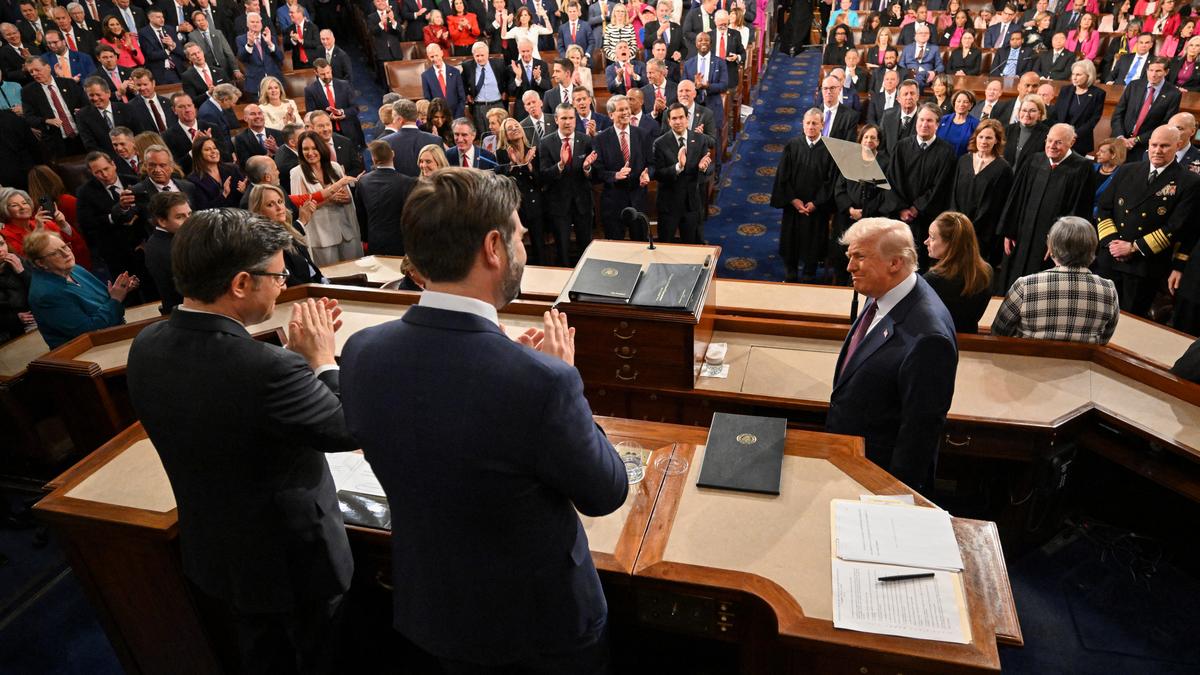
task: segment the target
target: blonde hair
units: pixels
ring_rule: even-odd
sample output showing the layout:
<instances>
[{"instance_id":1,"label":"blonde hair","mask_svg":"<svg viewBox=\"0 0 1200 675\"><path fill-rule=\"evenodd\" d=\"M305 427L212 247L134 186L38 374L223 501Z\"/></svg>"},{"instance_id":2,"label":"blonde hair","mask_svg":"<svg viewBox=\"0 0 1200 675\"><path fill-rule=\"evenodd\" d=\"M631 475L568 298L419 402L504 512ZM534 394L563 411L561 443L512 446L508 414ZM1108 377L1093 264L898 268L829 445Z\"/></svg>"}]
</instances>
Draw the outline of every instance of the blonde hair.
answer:
<instances>
[{"instance_id":1,"label":"blonde hair","mask_svg":"<svg viewBox=\"0 0 1200 675\"><path fill-rule=\"evenodd\" d=\"M267 75L259 82L259 93L258 102L261 104L270 104L267 92L270 84L274 84L279 87L280 99L280 104L283 104L288 97L281 81L277 78L273 76Z\"/></svg>"},{"instance_id":2,"label":"blonde hair","mask_svg":"<svg viewBox=\"0 0 1200 675\"><path fill-rule=\"evenodd\" d=\"M25 257L32 261L36 261L44 257L52 250L66 243L59 234L42 227L38 227L24 237L23 246ZM56 246L54 239L58 242Z\"/></svg>"},{"instance_id":3,"label":"blonde hair","mask_svg":"<svg viewBox=\"0 0 1200 675\"><path fill-rule=\"evenodd\" d=\"M269 192L273 192L286 201L288 197L280 187L267 183L258 183L251 188L247 204L252 212L265 217L261 210ZM308 246L306 238L294 226L289 208L289 216L287 221L281 224L294 241L304 246Z\"/></svg>"},{"instance_id":4,"label":"blonde hair","mask_svg":"<svg viewBox=\"0 0 1200 675\"><path fill-rule=\"evenodd\" d=\"M842 246L849 246L874 240L877 251L885 258L903 258L911 271L915 272L918 268L918 258L912 233L910 227L902 221L879 217L862 219L849 227L838 240Z\"/></svg>"}]
</instances>

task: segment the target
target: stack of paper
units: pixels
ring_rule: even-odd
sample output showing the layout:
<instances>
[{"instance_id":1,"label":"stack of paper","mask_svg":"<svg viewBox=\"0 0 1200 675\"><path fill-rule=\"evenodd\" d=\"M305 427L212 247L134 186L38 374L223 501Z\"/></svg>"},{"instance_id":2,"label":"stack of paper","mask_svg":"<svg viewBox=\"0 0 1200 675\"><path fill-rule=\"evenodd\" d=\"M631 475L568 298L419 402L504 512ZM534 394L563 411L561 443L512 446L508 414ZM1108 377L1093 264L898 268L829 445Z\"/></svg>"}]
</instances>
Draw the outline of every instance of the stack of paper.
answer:
<instances>
[{"instance_id":1,"label":"stack of paper","mask_svg":"<svg viewBox=\"0 0 1200 675\"><path fill-rule=\"evenodd\" d=\"M865 500L832 500L834 627L867 632L968 644L971 636L961 576L963 562L948 513L939 509L911 506L895 500ZM879 578L899 575L924 575L915 579L883 581Z\"/></svg>"},{"instance_id":2,"label":"stack of paper","mask_svg":"<svg viewBox=\"0 0 1200 675\"><path fill-rule=\"evenodd\" d=\"M354 492L382 497L386 496L371 467L362 454L358 452L348 452L344 453L329 453L325 455L337 490Z\"/></svg>"}]
</instances>

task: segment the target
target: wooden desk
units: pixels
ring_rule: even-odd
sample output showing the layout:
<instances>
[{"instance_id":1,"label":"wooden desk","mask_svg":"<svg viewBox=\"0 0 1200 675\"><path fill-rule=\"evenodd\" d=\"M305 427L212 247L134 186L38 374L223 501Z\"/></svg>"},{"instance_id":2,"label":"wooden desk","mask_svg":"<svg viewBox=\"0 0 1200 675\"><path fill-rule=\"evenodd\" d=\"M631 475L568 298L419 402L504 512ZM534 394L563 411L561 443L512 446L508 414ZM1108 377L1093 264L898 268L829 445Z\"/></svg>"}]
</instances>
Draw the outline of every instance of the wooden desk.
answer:
<instances>
[{"instance_id":1,"label":"wooden desk","mask_svg":"<svg viewBox=\"0 0 1200 675\"><path fill-rule=\"evenodd\" d=\"M592 554L609 593L632 593L637 612L612 615L613 622L632 622L740 644L744 673L834 672L830 669L900 667L907 672L974 672L999 670L996 642L1023 643L996 531L989 522L955 520L962 544L973 644L954 645L836 630L831 621L829 499L872 493L909 493L906 488L864 458L860 439L790 430L780 498L698 489L694 484L707 434L705 429L600 418L612 441L635 440L654 452L650 462L670 456L690 462L688 472L669 476L653 468L613 515L584 519ZM204 672L214 661L183 580L178 556L175 502L160 461L139 425L134 425L56 480L54 491L34 508L64 539L68 556L128 673ZM360 579L390 574L389 532L350 526ZM690 608L686 615L670 612L672 606ZM367 560L357 558L361 550L371 552Z\"/></svg>"}]
</instances>

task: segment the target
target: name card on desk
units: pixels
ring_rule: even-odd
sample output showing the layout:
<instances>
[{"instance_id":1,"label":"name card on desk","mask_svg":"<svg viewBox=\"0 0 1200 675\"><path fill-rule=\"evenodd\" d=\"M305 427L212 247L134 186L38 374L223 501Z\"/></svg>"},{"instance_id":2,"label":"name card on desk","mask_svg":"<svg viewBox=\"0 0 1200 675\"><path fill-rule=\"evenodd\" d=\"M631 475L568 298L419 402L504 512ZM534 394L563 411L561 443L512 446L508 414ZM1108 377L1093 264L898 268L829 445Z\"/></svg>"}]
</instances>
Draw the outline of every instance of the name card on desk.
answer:
<instances>
[{"instance_id":1,"label":"name card on desk","mask_svg":"<svg viewBox=\"0 0 1200 675\"><path fill-rule=\"evenodd\" d=\"M697 482L700 487L735 490L778 495L786 432L786 419L719 413L715 413L711 424L702 467Z\"/></svg>"}]
</instances>

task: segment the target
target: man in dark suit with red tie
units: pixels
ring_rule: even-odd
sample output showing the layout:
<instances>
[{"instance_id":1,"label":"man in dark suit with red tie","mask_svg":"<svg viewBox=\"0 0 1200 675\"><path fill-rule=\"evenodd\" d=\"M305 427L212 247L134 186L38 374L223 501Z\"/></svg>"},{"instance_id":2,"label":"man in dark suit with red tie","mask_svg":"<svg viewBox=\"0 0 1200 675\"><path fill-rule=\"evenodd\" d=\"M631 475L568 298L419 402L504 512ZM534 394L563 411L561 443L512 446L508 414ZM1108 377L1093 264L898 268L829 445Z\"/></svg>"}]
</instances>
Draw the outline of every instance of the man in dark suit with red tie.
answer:
<instances>
[{"instance_id":1,"label":"man in dark suit with red tie","mask_svg":"<svg viewBox=\"0 0 1200 675\"><path fill-rule=\"evenodd\" d=\"M42 141L49 155L56 157L66 154L76 154L83 151L76 115L85 104L84 91L73 79L53 77L51 68L43 57L36 57L26 66L33 80L22 88L22 100L25 119L32 129L42 132Z\"/></svg>"},{"instance_id":2,"label":"man in dark suit with red tie","mask_svg":"<svg viewBox=\"0 0 1200 675\"><path fill-rule=\"evenodd\" d=\"M917 255L910 227L903 222L884 218L866 218L855 223L842 235L841 244L848 246L848 266L855 291L868 297L839 354L825 427L828 432L865 437L867 458L918 492L932 490L940 438L954 392L958 355L953 319L935 291L917 273Z\"/></svg>"},{"instance_id":3,"label":"man in dark suit with red tie","mask_svg":"<svg viewBox=\"0 0 1200 675\"><path fill-rule=\"evenodd\" d=\"M462 75L457 68L452 67L445 63L442 49L437 45L432 43L426 46L426 54L431 66L421 73L422 96L426 99L442 98L446 100L455 117L459 117L464 114L466 99L466 93L463 81Z\"/></svg>"},{"instance_id":4,"label":"man in dark suit with red tie","mask_svg":"<svg viewBox=\"0 0 1200 675\"><path fill-rule=\"evenodd\" d=\"M1179 111L1182 95L1179 89L1166 80L1167 60L1159 57L1151 59L1145 70L1145 78L1134 81L1126 86L1111 116L1111 135L1123 141L1127 149L1127 162L1138 162L1146 152L1151 132Z\"/></svg>"},{"instance_id":5,"label":"man in dark suit with red tie","mask_svg":"<svg viewBox=\"0 0 1200 675\"><path fill-rule=\"evenodd\" d=\"M682 103L676 102L669 107L664 115L670 127L654 143L654 171L658 186L657 203L659 238L665 242L675 241L676 230L680 235L680 242L693 244L702 243L700 229L703 207L700 186L704 179L712 174L714 163L711 154L716 142L705 133L699 133L689 126L687 110Z\"/></svg>"},{"instance_id":6,"label":"man in dark suit with red tie","mask_svg":"<svg viewBox=\"0 0 1200 675\"><path fill-rule=\"evenodd\" d=\"M357 107L353 103L354 92L350 82L334 79L332 66L322 58L317 58L314 63L317 78L306 86L304 91L305 105L308 111L323 110L329 114L335 131L351 139L357 149L365 146L365 138L358 115Z\"/></svg>"},{"instance_id":7,"label":"man in dark suit with red tie","mask_svg":"<svg viewBox=\"0 0 1200 675\"><path fill-rule=\"evenodd\" d=\"M650 183L653 160L652 138L644 130L631 125L632 111L630 100L620 94L609 98L606 105L614 125L600 133L594 138L597 158L594 168L595 178L603 184L600 202L601 220L606 239L622 239L626 237L625 226L621 223L620 212L627 207L632 207L643 213L646 209L646 186ZM647 234L638 222L629 226L628 238L635 240L646 240Z\"/></svg>"},{"instance_id":8,"label":"man in dark suit with red tie","mask_svg":"<svg viewBox=\"0 0 1200 675\"><path fill-rule=\"evenodd\" d=\"M563 102L554 110L558 132L545 135L537 147L538 170L544 187L546 213L554 227L559 266L573 266L570 254L570 234L573 226L579 250L584 250L591 241L593 222L592 194L590 180L593 165L597 158L590 137L576 128L577 115L575 108Z\"/></svg>"},{"instance_id":9,"label":"man in dark suit with red tie","mask_svg":"<svg viewBox=\"0 0 1200 675\"><path fill-rule=\"evenodd\" d=\"M473 124L466 116L454 120L452 124L452 131L455 143L455 147L446 152L447 163L451 166L489 170L494 170L497 166L497 160L495 154L481 147L474 145L477 133Z\"/></svg>"},{"instance_id":10,"label":"man in dark suit with red tie","mask_svg":"<svg viewBox=\"0 0 1200 675\"><path fill-rule=\"evenodd\" d=\"M176 125L177 119L171 102L167 97L157 94L155 81L151 72L145 68L136 68L131 72L129 81L134 93L130 95L128 101L141 128L150 131L155 131L162 135Z\"/></svg>"}]
</instances>

